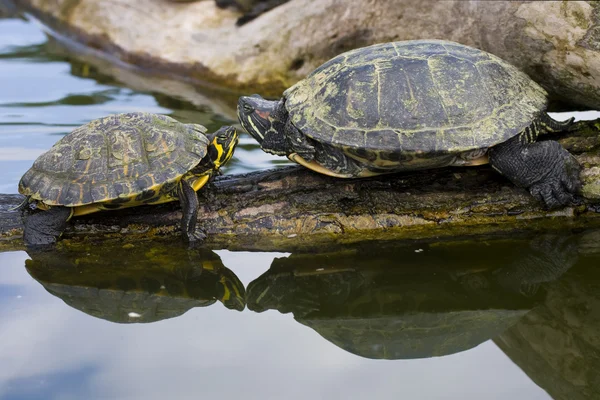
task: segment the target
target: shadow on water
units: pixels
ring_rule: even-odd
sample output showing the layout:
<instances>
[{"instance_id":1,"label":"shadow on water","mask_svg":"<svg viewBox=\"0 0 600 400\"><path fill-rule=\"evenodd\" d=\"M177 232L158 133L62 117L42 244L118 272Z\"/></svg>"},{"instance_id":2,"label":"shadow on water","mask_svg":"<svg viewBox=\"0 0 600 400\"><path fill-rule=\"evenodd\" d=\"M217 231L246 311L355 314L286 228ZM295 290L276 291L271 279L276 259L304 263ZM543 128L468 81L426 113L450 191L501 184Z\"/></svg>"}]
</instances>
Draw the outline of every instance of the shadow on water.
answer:
<instances>
[{"instance_id":1,"label":"shadow on water","mask_svg":"<svg viewBox=\"0 0 600 400\"><path fill-rule=\"evenodd\" d=\"M150 246L116 246L111 248L94 246L75 250L58 250L49 252L29 253L31 260L26 260L26 269L49 293L60 298L69 306L95 317L118 323L141 323L154 322L182 315L192 308L209 306L219 301L229 309L241 311L245 308L245 291L243 285L235 274L224 266L219 256L210 250L186 250L182 246L154 244Z\"/></svg>"},{"instance_id":2,"label":"shadow on water","mask_svg":"<svg viewBox=\"0 0 600 400\"><path fill-rule=\"evenodd\" d=\"M105 85L122 86L140 92L145 92L153 95L160 106L175 110L187 110L193 112L193 118L199 113L210 114L220 119L222 124L237 123L236 107L240 93L211 87L200 87L184 81L167 76L148 72L128 64L120 63L90 49L68 42L60 42L49 36L43 50L52 57L67 61L71 64L71 75L93 80ZM184 122L188 122L184 112L182 116L170 115ZM209 121L198 121L194 119L198 123L209 124Z\"/></svg>"},{"instance_id":3,"label":"shadow on water","mask_svg":"<svg viewBox=\"0 0 600 400\"><path fill-rule=\"evenodd\" d=\"M204 124L211 128L225 124L237 123L236 108L239 94L210 88L200 88L179 80L142 71L132 66L117 63L113 60L108 60L96 54L92 50L80 48L73 44L74 48L63 42L59 42L51 36L47 36L44 43L13 47L9 53L0 54L0 59L16 59L33 63L66 62L70 63L70 72L72 76L93 80L100 84L114 87L113 92L119 94L119 88L124 88L152 95L160 106L174 111L169 115L183 122L194 122ZM106 100L101 98L99 104L89 99L81 98L82 102L74 101L58 102L50 104L27 104L30 108L58 104L74 105L101 104Z\"/></svg>"}]
</instances>

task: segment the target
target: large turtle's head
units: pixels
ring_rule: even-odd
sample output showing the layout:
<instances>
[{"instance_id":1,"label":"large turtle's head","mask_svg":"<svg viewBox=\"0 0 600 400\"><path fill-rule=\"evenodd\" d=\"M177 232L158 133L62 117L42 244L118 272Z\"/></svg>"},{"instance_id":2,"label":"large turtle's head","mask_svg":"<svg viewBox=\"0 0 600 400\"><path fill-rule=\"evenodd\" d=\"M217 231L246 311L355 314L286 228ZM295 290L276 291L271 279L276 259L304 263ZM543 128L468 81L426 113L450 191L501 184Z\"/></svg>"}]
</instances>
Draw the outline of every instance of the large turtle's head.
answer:
<instances>
[{"instance_id":1,"label":"large turtle's head","mask_svg":"<svg viewBox=\"0 0 600 400\"><path fill-rule=\"evenodd\" d=\"M236 146L239 140L239 135L236 129L230 126L223 126L209 137L210 143L208 146L208 155L214 166L217 169L229 161L233 155Z\"/></svg>"},{"instance_id":2,"label":"large turtle's head","mask_svg":"<svg viewBox=\"0 0 600 400\"><path fill-rule=\"evenodd\" d=\"M239 98L237 110L238 118L244 129L256 140L262 145L265 136L270 132L274 133L282 131L285 121L280 120L280 113L278 112L280 101L271 101L267 100L256 94L251 96L243 96Z\"/></svg>"}]
</instances>

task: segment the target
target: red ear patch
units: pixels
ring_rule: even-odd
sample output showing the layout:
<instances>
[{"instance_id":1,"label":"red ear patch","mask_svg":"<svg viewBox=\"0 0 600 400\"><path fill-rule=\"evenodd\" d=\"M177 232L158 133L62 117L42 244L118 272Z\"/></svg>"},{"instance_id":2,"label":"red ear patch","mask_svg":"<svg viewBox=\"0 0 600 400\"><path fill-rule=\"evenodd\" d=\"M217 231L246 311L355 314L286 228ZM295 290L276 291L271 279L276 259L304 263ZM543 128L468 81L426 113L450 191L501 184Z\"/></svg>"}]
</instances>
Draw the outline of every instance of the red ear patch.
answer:
<instances>
[{"instance_id":1,"label":"red ear patch","mask_svg":"<svg viewBox=\"0 0 600 400\"><path fill-rule=\"evenodd\" d=\"M257 110L255 111L258 116L266 120L268 120L269 116L270 116L270 112L268 111L261 111Z\"/></svg>"}]
</instances>

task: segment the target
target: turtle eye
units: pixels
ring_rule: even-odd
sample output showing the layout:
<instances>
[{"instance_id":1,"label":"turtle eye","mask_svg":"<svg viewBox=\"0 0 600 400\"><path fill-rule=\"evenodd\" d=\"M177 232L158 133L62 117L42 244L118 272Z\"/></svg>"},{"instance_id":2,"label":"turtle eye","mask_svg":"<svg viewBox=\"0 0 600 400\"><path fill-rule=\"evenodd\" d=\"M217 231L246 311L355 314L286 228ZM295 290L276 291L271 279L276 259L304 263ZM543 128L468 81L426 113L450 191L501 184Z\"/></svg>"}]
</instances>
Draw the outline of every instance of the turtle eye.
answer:
<instances>
[{"instance_id":1,"label":"turtle eye","mask_svg":"<svg viewBox=\"0 0 600 400\"><path fill-rule=\"evenodd\" d=\"M254 112L254 108L248 104L247 103L243 105L244 112L247 114L253 113Z\"/></svg>"}]
</instances>

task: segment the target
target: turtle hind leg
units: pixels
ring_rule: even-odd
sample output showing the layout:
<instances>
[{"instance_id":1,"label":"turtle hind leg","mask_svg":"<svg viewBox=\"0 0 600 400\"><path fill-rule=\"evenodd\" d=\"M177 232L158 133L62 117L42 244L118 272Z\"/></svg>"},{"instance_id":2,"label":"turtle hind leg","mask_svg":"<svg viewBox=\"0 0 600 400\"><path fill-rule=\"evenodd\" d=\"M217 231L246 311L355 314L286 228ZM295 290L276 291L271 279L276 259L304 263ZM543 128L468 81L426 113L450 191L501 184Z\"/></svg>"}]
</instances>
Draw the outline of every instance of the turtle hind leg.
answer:
<instances>
[{"instance_id":1,"label":"turtle hind leg","mask_svg":"<svg viewBox=\"0 0 600 400\"><path fill-rule=\"evenodd\" d=\"M48 210L34 213L25 218L23 239L27 247L38 247L48 246L54 244L66 228L67 222L72 215L73 209L68 207L53 207Z\"/></svg>"},{"instance_id":2,"label":"turtle hind leg","mask_svg":"<svg viewBox=\"0 0 600 400\"><path fill-rule=\"evenodd\" d=\"M199 242L205 239L206 235L202 232L196 230L199 204L197 194L188 181L184 179L181 179L178 191L178 195L182 211L181 230L185 240L190 243Z\"/></svg>"},{"instance_id":3,"label":"turtle hind leg","mask_svg":"<svg viewBox=\"0 0 600 400\"><path fill-rule=\"evenodd\" d=\"M544 132L554 133L567 131L574 123L575 118L571 118L565 121L559 121L555 120L546 113L544 111L540 116L539 120L539 124L540 124Z\"/></svg>"},{"instance_id":4,"label":"turtle hind leg","mask_svg":"<svg viewBox=\"0 0 600 400\"><path fill-rule=\"evenodd\" d=\"M580 167L576 159L556 141L550 141L532 142L537 135L531 133L532 129L527 128L524 132L508 141L493 147L489 150L489 157L491 166L505 176L518 186L527 188L534 197L542 202L550 209L576 203L575 197L581 190Z\"/></svg>"}]
</instances>

